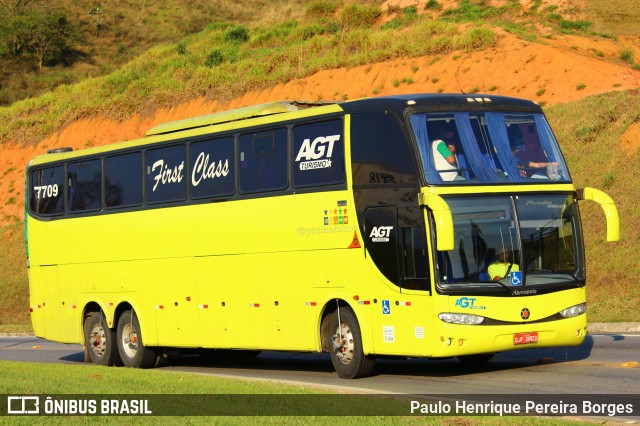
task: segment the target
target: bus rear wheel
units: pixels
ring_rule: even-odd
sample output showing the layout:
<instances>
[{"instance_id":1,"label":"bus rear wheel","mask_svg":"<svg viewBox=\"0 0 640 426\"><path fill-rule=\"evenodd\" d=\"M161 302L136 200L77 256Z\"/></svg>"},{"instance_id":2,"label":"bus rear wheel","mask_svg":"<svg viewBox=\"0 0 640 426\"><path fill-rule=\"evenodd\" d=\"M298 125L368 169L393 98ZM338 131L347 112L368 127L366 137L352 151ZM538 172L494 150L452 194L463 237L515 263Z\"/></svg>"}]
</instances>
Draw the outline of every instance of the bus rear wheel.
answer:
<instances>
[{"instance_id":1,"label":"bus rear wheel","mask_svg":"<svg viewBox=\"0 0 640 426\"><path fill-rule=\"evenodd\" d=\"M86 351L92 363L98 365L109 366L122 365L116 341L116 334L113 330L109 328L102 313L98 312L92 312L87 315L84 323Z\"/></svg>"},{"instance_id":2,"label":"bus rear wheel","mask_svg":"<svg viewBox=\"0 0 640 426\"><path fill-rule=\"evenodd\" d=\"M339 377L346 379L351 379L369 376L372 372L375 364L374 360L365 356L363 350L362 337L359 325L354 312L348 308L339 308L339 310L333 314L330 320L329 333L328 339L331 343L330 353L332 363Z\"/></svg>"},{"instance_id":3,"label":"bus rear wheel","mask_svg":"<svg viewBox=\"0 0 640 426\"><path fill-rule=\"evenodd\" d=\"M157 358L156 353L148 349L144 345L137 316L133 311L128 310L122 313L118 321L117 332L117 336L118 348L120 356L124 365L128 367L139 368L150 368L154 366Z\"/></svg>"}]
</instances>

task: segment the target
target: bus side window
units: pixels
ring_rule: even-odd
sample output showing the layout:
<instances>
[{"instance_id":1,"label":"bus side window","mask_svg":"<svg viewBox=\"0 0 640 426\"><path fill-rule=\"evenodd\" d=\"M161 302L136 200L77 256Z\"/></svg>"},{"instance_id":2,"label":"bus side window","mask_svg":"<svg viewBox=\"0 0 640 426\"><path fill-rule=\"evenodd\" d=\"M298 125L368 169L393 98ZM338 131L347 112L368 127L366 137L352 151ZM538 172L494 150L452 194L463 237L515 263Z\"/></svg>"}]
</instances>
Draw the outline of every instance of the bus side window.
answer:
<instances>
[{"instance_id":1,"label":"bus side window","mask_svg":"<svg viewBox=\"0 0 640 426\"><path fill-rule=\"evenodd\" d=\"M414 183L418 181L418 172L409 143L403 132L399 122L394 116L372 112L351 114L351 145L353 184L399 184Z\"/></svg>"},{"instance_id":2,"label":"bus side window","mask_svg":"<svg viewBox=\"0 0 640 426\"><path fill-rule=\"evenodd\" d=\"M146 154L146 190L147 202L154 203L180 201L186 199L186 184L187 180L186 176L187 172L186 163L186 147L182 145L168 147L148 150Z\"/></svg>"},{"instance_id":3,"label":"bus side window","mask_svg":"<svg viewBox=\"0 0 640 426\"><path fill-rule=\"evenodd\" d=\"M138 152L110 157L105 158L105 187L106 195L105 200L107 208L138 206L142 204L143 196L142 153Z\"/></svg>"},{"instance_id":4,"label":"bus side window","mask_svg":"<svg viewBox=\"0 0 640 426\"><path fill-rule=\"evenodd\" d=\"M288 185L287 154L287 130L283 128L273 131L241 135L239 139L240 157L240 175L239 184L241 193L250 193L272 191L286 189Z\"/></svg>"},{"instance_id":5,"label":"bus side window","mask_svg":"<svg viewBox=\"0 0 640 426\"><path fill-rule=\"evenodd\" d=\"M336 184L344 182L345 178L344 137L342 120L332 120L326 122L303 124L294 127L293 136L293 174L295 187L303 187Z\"/></svg>"},{"instance_id":6,"label":"bus side window","mask_svg":"<svg viewBox=\"0 0 640 426\"><path fill-rule=\"evenodd\" d=\"M235 191L235 145L233 136L225 138L192 143L190 147L190 164L191 176L189 177L191 197L195 199L201 198L226 196L233 195Z\"/></svg>"},{"instance_id":7,"label":"bus side window","mask_svg":"<svg viewBox=\"0 0 640 426\"><path fill-rule=\"evenodd\" d=\"M101 160L98 159L94 160L69 164L67 171L69 180L68 195L68 210L71 212L79 212L101 210L102 186L102 167Z\"/></svg>"}]
</instances>

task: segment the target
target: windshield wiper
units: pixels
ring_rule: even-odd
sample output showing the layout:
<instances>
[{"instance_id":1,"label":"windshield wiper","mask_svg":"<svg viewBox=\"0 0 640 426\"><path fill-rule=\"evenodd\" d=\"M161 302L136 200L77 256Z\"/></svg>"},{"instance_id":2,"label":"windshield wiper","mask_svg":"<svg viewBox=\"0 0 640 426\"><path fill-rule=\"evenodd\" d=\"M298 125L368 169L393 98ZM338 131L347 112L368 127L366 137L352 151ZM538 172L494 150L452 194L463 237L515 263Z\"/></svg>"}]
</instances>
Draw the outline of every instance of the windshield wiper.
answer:
<instances>
[{"instance_id":1,"label":"windshield wiper","mask_svg":"<svg viewBox=\"0 0 640 426\"><path fill-rule=\"evenodd\" d=\"M512 293L511 288L511 287L504 283L500 281L492 281L492 282L497 284L504 288L506 290L510 293Z\"/></svg>"},{"instance_id":2,"label":"windshield wiper","mask_svg":"<svg viewBox=\"0 0 640 426\"><path fill-rule=\"evenodd\" d=\"M541 269L531 268L526 270L526 273L532 272L537 273L561 273L559 272L545 269Z\"/></svg>"}]
</instances>

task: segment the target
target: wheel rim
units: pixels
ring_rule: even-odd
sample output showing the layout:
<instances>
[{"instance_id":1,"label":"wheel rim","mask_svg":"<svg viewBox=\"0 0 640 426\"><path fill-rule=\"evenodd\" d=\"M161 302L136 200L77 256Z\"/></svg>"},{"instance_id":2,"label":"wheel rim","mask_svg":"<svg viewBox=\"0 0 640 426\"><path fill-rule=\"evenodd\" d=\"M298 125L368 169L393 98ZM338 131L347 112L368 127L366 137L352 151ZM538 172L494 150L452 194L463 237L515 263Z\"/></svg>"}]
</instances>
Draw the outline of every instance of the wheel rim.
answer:
<instances>
[{"instance_id":1,"label":"wheel rim","mask_svg":"<svg viewBox=\"0 0 640 426\"><path fill-rule=\"evenodd\" d=\"M137 332L130 322L123 327L121 341L122 339L122 347L126 355L130 358L134 358L137 353L138 349L138 337Z\"/></svg>"},{"instance_id":2,"label":"wheel rim","mask_svg":"<svg viewBox=\"0 0 640 426\"><path fill-rule=\"evenodd\" d=\"M333 338L333 344L336 357L340 362L346 365L350 363L353 360L355 347L352 330L347 324L343 323L337 328Z\"/></svg>"},{"instance_id":3,"label":"wheel rim","mask_svg":"<svg viewBox=\"0 0 640 426\"><path fill-rule=\"evenodd\" d=\"M90 343L90 348L92 349L93 353L100 357L101 357L106 353L107 340L104 329L101 324L95 324L91 330Z\"/></svg>"}]
</instances>

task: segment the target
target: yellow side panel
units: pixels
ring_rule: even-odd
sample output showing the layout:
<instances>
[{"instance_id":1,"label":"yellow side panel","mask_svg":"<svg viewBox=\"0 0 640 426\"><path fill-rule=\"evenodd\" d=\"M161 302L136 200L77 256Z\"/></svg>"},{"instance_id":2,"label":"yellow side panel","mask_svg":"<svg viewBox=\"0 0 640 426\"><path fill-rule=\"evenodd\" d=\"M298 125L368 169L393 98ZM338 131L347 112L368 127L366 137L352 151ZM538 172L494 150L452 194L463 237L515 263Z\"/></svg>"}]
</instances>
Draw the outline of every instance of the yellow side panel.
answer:
<instances>
[{"instance_id":1,"label":"yellow side panel","mask_svg":"<svg viewBox=\"0 0 640 426\"><path fill-rule=\"evenodd\" d=\"M41 268L41 272L45 283L44 290L44 297L42 303L44 314L44 319L47 336L52 336L51 340L63 341L64 337L62 323L60 318L62 311L61 306L58 273L58 266L46 266Z\"/></svg>"},{"instance_id":2,"label":"yellow side panel","mask_svg":"<svg viewBox=\"0 0 640 426\"><path fill-rule=\"evenodd\" d=\"M198 308L199 299L195 276L195 263L193 258L180 258L176 259L162 259L142 261L138 262L138 267L146 272L145 281L148 295L142 299L148 304L149 296L154 295L154 304L158 343L164 346L194 346L200 339L200 324Z\"/></svg>"},{"instance_id":3,"label":"yellow side panel","mask_svg":"<svg viewBox=\"0 0 640 426\"><path fill-rule=\"evenodd\" d=\"M29 277L30 299L31 320L34 333L38 337L46 337L43 303L45 299L44 290L46 288L46 284L40 273L42 268L34 267L30 267L28 273Z\"/></svg>"},{"instance_id":4,"label":"yellow side panel","mask_svg":"<svg viewBox=\"0 0 640 426\"><path fill-rule=\"evenodd\" d=\"M249 337L251 328L247 327L250 293L246 273L251 266L246 263L244 257L239 256L217 256L201 257L195 259L199 300L199 318L201 326L200 341L203 347L234 348L248 348L253 346L253 342Z\"/></svg>"}]
</instances>

